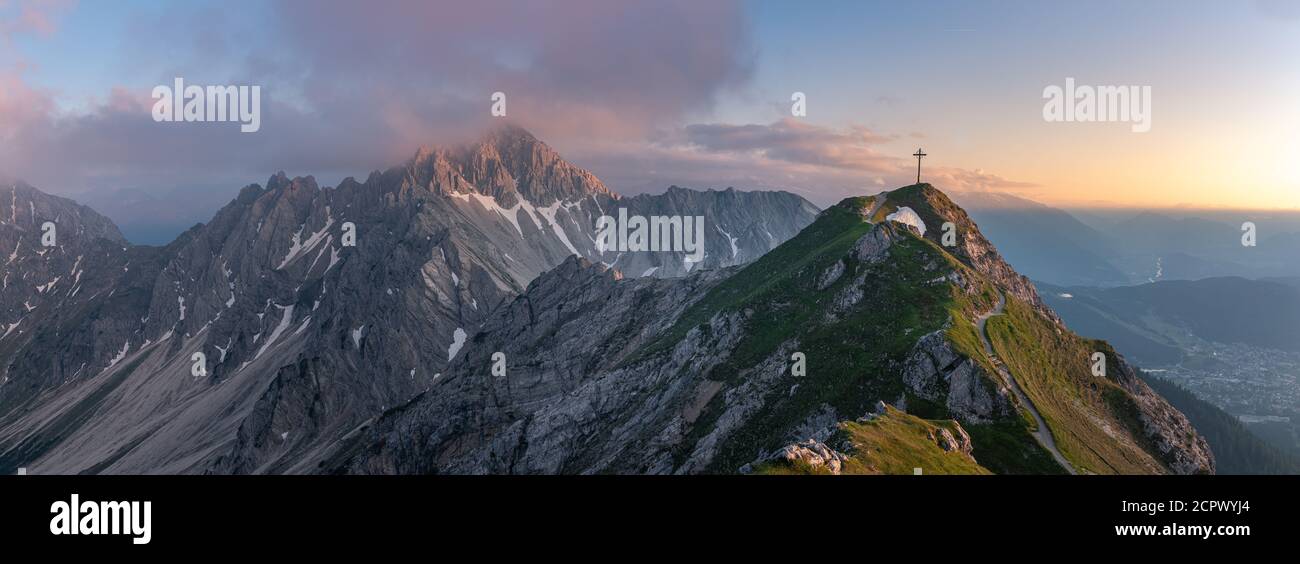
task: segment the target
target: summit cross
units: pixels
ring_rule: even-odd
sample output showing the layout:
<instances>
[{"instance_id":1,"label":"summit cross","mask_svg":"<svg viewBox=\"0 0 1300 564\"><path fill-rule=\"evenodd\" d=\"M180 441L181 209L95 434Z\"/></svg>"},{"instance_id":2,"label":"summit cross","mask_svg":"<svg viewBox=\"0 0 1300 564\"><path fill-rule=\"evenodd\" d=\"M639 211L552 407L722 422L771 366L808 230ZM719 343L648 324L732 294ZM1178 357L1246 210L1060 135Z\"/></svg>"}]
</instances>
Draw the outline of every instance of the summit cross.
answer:
<instances>
[{"instance_id":1,"label":"summit cross","mask_svg":"<svg viewBox=\"0 0 1300 564\"><path fill-rule=\"evenodd\" d=\"M917 152L913 154L917 159L918 163L917 168L917 179L915 183L920 184L921 163L921 159L927 155L922 149L918 148Z\"/></svg>"}]
</instances>

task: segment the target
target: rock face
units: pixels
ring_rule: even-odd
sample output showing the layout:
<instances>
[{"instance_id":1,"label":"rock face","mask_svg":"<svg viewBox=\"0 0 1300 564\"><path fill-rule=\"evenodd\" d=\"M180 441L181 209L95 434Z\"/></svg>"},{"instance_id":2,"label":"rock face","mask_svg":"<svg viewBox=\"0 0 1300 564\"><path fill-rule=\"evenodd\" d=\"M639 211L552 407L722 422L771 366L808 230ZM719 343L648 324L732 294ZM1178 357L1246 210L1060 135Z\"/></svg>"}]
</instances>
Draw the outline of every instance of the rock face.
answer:
<instances>
[{"instance_id":1,"label":"rock face","mask_svg":"<svg viewBox=\"0 0 1300 564\"><path fill-rule=\"evenodd\" d=\"M20 182L0 186L0 199L11 205L0 216L0 278L0 361L0 414L8 413L41 391L87 375L95 367L116 358L122 347L117 335L132 322L116 319L116 313L139 307L144 290L157 270L152 249L129 249L118 229L106 218L70 200L48 195ZM33 352L33 344L42 348Z\"/></svg>"},{"instance_id":2,"label":"rock face","mask_svg":"<svg viewBox=\"0 0 1300 564\"><path fill-rule=\"evenodd\" d=\"M780 462L792 465L805 465L813 470L822 469L833 475L840 475L843 464L848 460L848 456L830 448L822 442L812 439L808 439L804 441L787 445L759 459L757 463L772 462ZM740 473L748 473L747 468L742 468Z\"/></svg>"},{"instance_id":3,"label":"rock face","mask_svg":"<svg viewBox=\"0 0 1300 564\"><path fill-rule=\"evenodd\" d=\"M923 237L942 246L944 231L941 227L951 223L956 240L953 247L945 247L947 251L967 264L1011 295L1031 305L1041 314L1049 318L1064 330L1064 325L1052 310L1044 304L1030 280L1017 272L1004 260L993 245L984 237L979 228L966 212L945 195L927 184L921 184L919 189L894 191L891 195L890 203L882 205L877 214L881 215L906 206L927 225L938 227L927 230Z\"/></svg>"},{"instance_id":4,"label":"rock face","mask_svg":"<svg viewBox=\"0 0 1300 564\"><path fill-rule=\"evenodd\" d=\"M395 409L349 443L340 457L357 456L357 470L379 473L577 473L590 471L663 472L671 470L671 453L664 451L691 417L692 402L707 401L717 389L695 375L719 361L696 353L729 340L730 322L719 319L711 336L695 331L662 364L646 370L622 366L633 353L726 275L720 271L704 271L683 280L642 279L616 280L613 270L573 257L554 270L538 278L525 293L493 316L475 338L475 346L449 369L449 374L413 401ZM498 352L505 373L493 372ZM611 439L592 443L592 437L607 435Z\"/></svg>"},{"instance_id":5,"label":"rock face","mask_svg":"<svg viewBox=\"0 0 1300 564\"><path fill-rule=\"evenodd\" d=\"M983 349L953 335L994 304L1000 292L1035 305L1034 290L1000 260L960 211L934 189L923 184L865 199L851 199L823 212L814 225L752 264L668 280L620 279L603 265L574 257L532 282L527 291L491 315L472 339L474 347L447 367L445 375L412 401L391 409L348 437L319 469L337 473L657 473L739 472L775 459L838 472L845 456L825 443L840 417L868 413L874 405L908 405L962 422L957 432L939 428L928 437L939 449L1017 472L1032 458L1051 458L1031 437L1003 382L987 370ZM1174 472L1213 470L1212 460L1202 458L1194 431L1179 426L1177 412L1153 394L1131 387L1151 428L1146 469ZM939 240L942 229L921 230L889 221L873 223L904 203L929 225L967 225L965 244L947 252ZM963 426L995 424L1015 430L1010 453L981 448ZM1040 304L1035 313L1063 332L1054 315ZM1120 425L1096 416L1109 432L1124 433ZM1175 432L1188 432L1187 442L1176 442Z\"/></svg>"},{"instance_id":6,"label":"rock face","mask_svg":"<svg viewBox=\"0 0 1300 564\"><path fill-rule=\"evenodd\" d=\"M1201 474L1212 473L1215 468L1215 459L1205 438L1199 434L1184 415L1151 389L1147 384L1138 377L1135 370L1119 355L1112 351L1119 368L1118 382L1132 395L1138 405L1138 416L1146 437L1154 447L1158 458L1176 474Z\"/></svg>"},{"instance_id":7,"label":"rock face","mask_svg":"<svg viewBox=\"0 0 1300 564\"><path fill-rule=\"evenodd\" d=\"M960 452L968 456L973 460L972 449L973 451L972 443L969 434L959 425L955 425L956 432L955 434L947 428L938 428L937 432L932 436L933 440L945 451L950 452Z\"/></svg>"},{"instance_id":8,"label":"rock face","mask_svg":"<svg viewBox=\"0 0 1300 564\"><path fill-rule=\"evenodd\" d=\"M404 165L328 188L307 177L272 176L264 186L250 185L206 224L194 227L165 247L128 246L110 221L85 208L22 185L0 186L14 213L0 216L0 242L10 254L0 301L0 413L0 474L24 465L34 473L198 473L311 472L357 426L439 384L451 364L479 352L474 337L495 311L510 304L539 276L575 255L653 287L663 278L698 272L699 283L717 276L720 268L754 260L815 219L817 209L793 194L673 189L664 195L623 198L520 128L504 127L464 147L422 149ZM684 252L602 253L595 246L596 218L621 206L634 216L664 212L705 217L704 261L687 264ZM40 247L41 223L57 223L58 245ZM686 285L674 299L688 302Z\"/></svg>"},{"instance_id":9,"label":"rock face","mask_svg":"<svg viewBox=\"0 0 1300 564\"><path fill-rule=\"evenodd\" d=\"M944 331L937 331L928 334L919 339L904 363L902 374L903 381L910 391L919 397L932 401L944 403L951 414L962 421L984 423L1014 412L1009 390L973 359L958 353L946 337Z\"/></svg>"},{"instance_id":10,"label":"rock face","mask_svg":"<svg viewBox=\"0 0 1300 564\"><path fill-rule=\"evenodd\" d=\"M869 264L879 262L888 258L888 251L893 242L899 238L898 226L888 223L882 223L878 229L874 229L859 239L855 244L853 250L858 260Z\"/></svg>"}]
</instances>

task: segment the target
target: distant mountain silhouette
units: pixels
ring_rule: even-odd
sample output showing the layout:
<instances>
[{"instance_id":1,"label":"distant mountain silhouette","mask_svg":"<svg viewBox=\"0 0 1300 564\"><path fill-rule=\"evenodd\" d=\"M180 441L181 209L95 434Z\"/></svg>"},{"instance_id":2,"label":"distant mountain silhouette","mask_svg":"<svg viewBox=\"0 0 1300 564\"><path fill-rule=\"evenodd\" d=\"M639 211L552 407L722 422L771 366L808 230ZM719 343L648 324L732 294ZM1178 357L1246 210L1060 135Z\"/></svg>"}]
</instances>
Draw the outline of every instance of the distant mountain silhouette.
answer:
<instances>
[{"instance_id":1,"label":"distant mountain silhouette","mask_svg":"<svg viewBox=\"0 0 1300 564\"><path fill-rule=\"evenodd\" d=\"M1176 280L1105 289L1054 286L1040 283L1044 298L1074 330L1086 335L1109 340L1140 364L1163 365L1176 363L1182 355L1168 332L1172 329L1188 333L1209 341L1236 343L1292 351L1300 350L1300 287L1272 281L1252 280L1236 277L1222 277L1192 281Z\"/></svg>"},{"instance_id":2,"label":"distant mountain silhouette","mask_svg":"<svg viewBox=\"0 0 1300 564\"><path fill-rule=\"evenodd\" d=\"M1019 197L989 192L956 192L952 198L963 206L1013 267L1032 279L1060 285L1111 286L1129 284L1131 280L1109 261L1120 254L1111 246L1109 238L1078 220L1067 212Z\"/></svg>"}]
</instances>

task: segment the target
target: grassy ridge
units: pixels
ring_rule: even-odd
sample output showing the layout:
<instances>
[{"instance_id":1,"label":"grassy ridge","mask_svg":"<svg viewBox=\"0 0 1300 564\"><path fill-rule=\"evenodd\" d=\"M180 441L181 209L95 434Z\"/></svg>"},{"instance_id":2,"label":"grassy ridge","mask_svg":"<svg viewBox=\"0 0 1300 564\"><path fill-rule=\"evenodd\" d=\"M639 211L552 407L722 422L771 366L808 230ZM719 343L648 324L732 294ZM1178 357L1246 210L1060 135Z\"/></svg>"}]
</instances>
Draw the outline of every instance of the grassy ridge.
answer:
<instances>
[{"instance_id":1,"label":"grassy ridge","mask_svg":"<svg viewBox=\"0 0 1300 564\"><path fill-rule=\"evenodd\" d=\"M746 312L745 333L731 355L706 377L736 385L744 371L760 363L786 342L794 342L807 359L808 376L800 380L790 376L791 390L782 389L765 399L759 412L725 441L713 463L713 471L730 472L754 458L756 450L779 447L790 429L825 404L847 417L869 412L876 399L892 400L905 394L898 372L899 364L921 335L946 327L955 347L993 373L970 317L996 303L996 291L990 283L927 240L908 235L890 247L890 259L874 265L861 264L849 254L854 243L874 227L862 217L874 202L868 197L850 199L827 210L811 227L726 280L688 310L669 331L638 356L643 357L667 350L695 327L707 330L707 321L721 312ZM976 451L987 452L997 467L1026 473L1044 470L1041 451L1020 422L977 433ZM678 454L685 456L722 413L720 401L707 406ZM864 276L862 301L848 312L832 313L834 298L860 275ZM816 290L816 278L840 260L845 261L845 274L827 289ZM980 289L970 296L952 284L934 280L952 269Z\"/></svg>"},{"instance_id":2,"label":"grassy ridge","mask_svg":"<svg viewBox=\"0 0 1300 564\"><path fill-rule=\"evenodd\" d=\"M686 311L673 326L631 361L635 361L663 351L680 342L691 329L706 324L711 317L722 311L734 311L746 304L762 297L764 293L788 294L788 284L800 274L811 269L825 269L849 251L856 240L871 229L871 224L863 222L860 211L867 202L866 198L848 200L825 210L817 220L794 237L748 265L713 289L702 299ZM810 313L807 309L791 307L792 314L805 317ZM809 305L805 299L796 305Z\"/></svg>"},{"instance_id":3,"label":"grassy ridge","mask_svg":"<svg viewBox=\"0 0 1300 564\"><path fill-rule=\"evenodd\" d=\"M850 238L833 243L834 248L803 263L803 271L766 284L762 290L750 294L736 306L749 312L745 334L733 353L709 378L731 381L745 369L758 364L786 341L793 341L807 359L807 377L790 377L793 391L779 390L766 399L760 411L726 441L715 461L716 471L731 471L754 458L754 447L776 448L790 429L824 404L847 416L869 412L876 399L901 397L904 389L894 367L921 335L941 328L948 321L953 297L949 285L927 285L923 282L935 274L925 271L914 255L930 252L926 243L916 239L904 239L891 247L892 259L875 265L863 265L848 257L845 274L836 283L821 291L815 289L816 276L847 255L850 247L866 229L855 227ZM861 273L867 277L859 307L831 316L834 298ZM870 225L855 219L868 230Z\"/></svg>"},{"instance_id":4,"label":"grassy ridge","mask_svg":"<svg viewBox=\"0 0 1300 564\"><path fill-rule=\"evenodd\" d=\"M957 436L959 425L953 420L925 420L890 407L886 413L861 423L843 422L833 443L847 442L853 446L845 454L850 458L843 464L841 474L913 474L915 468L921 468L924 474L991 474L989 470L961 452L943 450L934 439L943 428ZM813 474L828 473L824 467L811 467L805 464L790 464L780 460L756 466L755 472L761 474Z\"/></svg>"},{"instance_id":5,"label":"grassy ridge","mask_svg":"<svg viewBox=\"0 0 1300 564\"><path fill-rule=\"evenodd\" d=\"M1048 425L1062 454L1080 471L1102 474L1138 474L1163 472L1163 466L1144 449L1146 440L1137 427L1132 398L1113 381L1092 375L1090 355L1095 351L1109 352L1103 344L1083 339L1069 332L1058 332L1057 328L1019 300L1008 296L1005 315L991 317L987 324L989 336L996 353L1007 365Z\"/></svg>"},{"instance_id":6,"label":"grassy ridge","mask_svg":"<svg viewBox=\"0 0 1300 564\"><path fill-rule=\"evenodd\" d=\"M735 314L744 326L733 349L710 373L699 375L733 389L788 342L807 357L807 375L801 378L785 373L744 423L721 442L708 470L727 473L790 441L789 433L809 416L829 406L844 420L871 411L875 401L905 398L913 415L901 414L885 430L842 421L841 431L880 446L872 463L878 472L910 471L927 451L907 452L917 429L951 417L944 405L907 394L900 377L902 362L921 336L941 329L957 352L984 367L984 385L994 394L998 385L988 376L996 373L972 319L995 306L999 292L993 284L930 239L917 237L908 230L888 249L889 259L875 264L860 263L850 252L855 242L875 227L862 216L875 204L873 197L851 198L827 210L804 231L719 284L686 311L668 331L624 362L636 363L671 350L693 330L709 331L709 322L720 314ZM1089 342L1058 329L1012 297L1006 314L989 320L990 339L1058 437L1061 450L1077 466L1096 473L1141 473L1161 471L1135 430L1132 399L1115 384L1088 374ZM1022 415L966 427L974 445L975 468L935 465L935 469L1008 473L1060 473L1064 471L1031 436L1032 420ZM931 206L953 206L943 195L922 184L894 191L875 217L907 204L929 224L942 219ZM676 451L679 462L693 452L700 439L714 429L727 404L716 399L705 406ZM861 301L844 311L836 311L834 300L855 283L862 292ZM827 288L816 289L818 278L842 260L845 273ZM959 285L942 278L953 271L963 280Z\"/></svg>"}]
</instances>

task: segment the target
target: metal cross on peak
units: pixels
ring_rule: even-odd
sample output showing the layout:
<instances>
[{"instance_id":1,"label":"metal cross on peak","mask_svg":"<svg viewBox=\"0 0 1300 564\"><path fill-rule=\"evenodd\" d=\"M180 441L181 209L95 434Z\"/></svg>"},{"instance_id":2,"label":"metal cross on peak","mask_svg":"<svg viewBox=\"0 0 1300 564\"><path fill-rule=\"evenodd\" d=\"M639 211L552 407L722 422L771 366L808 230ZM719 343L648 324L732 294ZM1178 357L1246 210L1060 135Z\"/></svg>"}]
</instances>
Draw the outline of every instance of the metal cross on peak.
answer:
<instances>
[{"instance_id":1,"label":"metal cross on peak","mask_svg":"<svg viewBox=\"0 0 1300 564\"><path fill-rule=\"evenodd\" d=\"M912 155L917 158L918 162L917 171L917 178L916 183L920 185L921 159L928 155L920 148L918 148L917 152Z\"/></svg>"}]
</instances>

